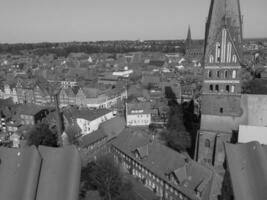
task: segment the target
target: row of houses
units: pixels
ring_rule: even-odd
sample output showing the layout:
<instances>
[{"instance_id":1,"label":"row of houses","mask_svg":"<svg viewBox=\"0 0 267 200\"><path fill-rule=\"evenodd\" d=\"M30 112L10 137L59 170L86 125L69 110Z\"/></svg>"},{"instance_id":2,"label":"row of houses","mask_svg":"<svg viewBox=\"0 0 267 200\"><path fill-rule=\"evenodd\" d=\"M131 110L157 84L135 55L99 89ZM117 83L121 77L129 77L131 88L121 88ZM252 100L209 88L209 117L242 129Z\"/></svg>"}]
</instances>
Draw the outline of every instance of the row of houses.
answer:
<instances>
[{"instance_id":1,"label":"row of houses","mask_svg":"<svg viewBox=\"0 0 267 200\"><path fill-rule=\"evenodd\" d=\"M60 107L62 107L70 105L74 105L92 108L110 108L118 103L117 102L126 98L127 98L127 90L123 87L119 87L111 88L103 90L96 88L82 87L80 88L76 86L74 87L66 87L58 88L59 94L59 101ZM25 104L27 103L39 105L51 105L54 101L54 93L56 86L52 86L45 82L39 81L41 80L31 79L21 80L19 79L16 84L11 84L5 83L4 86L0 91L0 98L5 99L12 98L13 103L18 103Z\"/></svg>"}]
</instances>

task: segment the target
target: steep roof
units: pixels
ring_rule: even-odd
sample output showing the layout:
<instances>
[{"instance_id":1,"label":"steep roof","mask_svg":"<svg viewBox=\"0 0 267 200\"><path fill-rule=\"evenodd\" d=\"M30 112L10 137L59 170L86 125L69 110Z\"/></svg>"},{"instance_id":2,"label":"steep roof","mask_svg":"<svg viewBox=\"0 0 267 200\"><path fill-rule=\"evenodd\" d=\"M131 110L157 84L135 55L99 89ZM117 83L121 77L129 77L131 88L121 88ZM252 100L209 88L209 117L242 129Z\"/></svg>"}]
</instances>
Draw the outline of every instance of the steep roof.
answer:
<instances>
[{"instance_id":1,"label":"steep roof","mask_svg":"<svg viewBox=\"0 0 267 200\"><path fill-rule=\"evenodd\" d=\"M79 193L79 186L81 167L80 159L79 154L77 150L74 146L69 146L62 148L54 148L50 147L40 146L39 149L42 159L42 166L41 170L36 198L36 200L71 200L78 199Z\"/></svg>"},{"instance_id":2,"label":"steep roof","mask_svg":"<svg viewBox=\"0 0 267 200\"><path fill-rule=\"evenodd\" d=\"M226 158L230 174L233 190L235 200L250 200L252 199L263 200L267 199L267 148L266 146L262 146L257 142L252 142L244 144L225 144Z\"/></svg>"},{"instance_id":3,"label":"steep roof","mask_svg":"<svg viewBox=\"0 0 267 200\"><path fill-rule=\"evenodd\" d=\"M18 148L20 149L0 147L0 199L11 200L48 200L46 199L55 200L78 200L80 176L81 167L80 158L78 152L74 146L70 146L62 148L54 148L41 146L37 149L34 145L30 147Z\"/></svg>"},{"instance_id":4,"label":"steep roof","mask_svg":"<svg viewBox=\"0 0 267 200\"><path fill-rule=\"evenodd\" d=\"M207 186L209 185L213 175L213 171L191 160L184 155L177 152L161 144L152 141L150 137L146 134L140 131L135 131L131 129L125 129L117 138L112 141L112 145L122 151L126 154L131 157L161 178L171 184L179 190L185 194L193 199L196 199L196 195L195 191L200 188L198 187L202 184L205 195L209 190ZM166 175L173 173L179 169L184 168L184 172L186 172L185 179L181 184L177 185L169 181ZM141 159L137 159L133 153L137 151L141 157ZM205 185L201 182L205 181Z\"/></svg>"},{"instance_id":5,"label":"steep roof","mask_svg":"<svg viewBox=\"0 0 267 200\"><path fill-rule=\"evenodd\" d=\"M209 13L208 19L206 23L205 46L205 56L207 56L207 54L213 47L218 37L218 34L220 34L223 27L226 27L231 35L233 40L233 42L239 56L242 56L242 22L241 17L240 4L239 0L211 0L210 8Z\"/></svg>"}]
</instances>

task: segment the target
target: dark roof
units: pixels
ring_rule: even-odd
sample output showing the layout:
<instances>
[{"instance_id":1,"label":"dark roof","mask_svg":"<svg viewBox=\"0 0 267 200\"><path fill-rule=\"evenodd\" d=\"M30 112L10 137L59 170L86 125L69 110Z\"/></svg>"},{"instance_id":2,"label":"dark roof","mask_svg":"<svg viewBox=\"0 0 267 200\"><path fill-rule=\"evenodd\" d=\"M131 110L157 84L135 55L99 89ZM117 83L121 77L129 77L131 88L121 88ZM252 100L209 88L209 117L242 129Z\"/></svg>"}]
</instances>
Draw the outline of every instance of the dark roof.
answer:
<instances>
[{"instance_id":1,"label":"dark roof","mask_svg":"<svg viewBox=\"0 0 267 200\"><path fill-rule=\"evenodd\" d=\"M231 144L225 143L226 158L227 162L233 189L234 197L235 200L253 200L251 199L263 200L267 199L267 189L266 191L267 185L267 146L263 146L256 142L252 142L244 144Z\"/></svg>"},{"instance_id":2,"label":"dark roof","mask_svg":"<svg viewBox=\"0 0 267 200\"><path fill-rule=\"evenodd\" d=\"M78 200L79 194L80 179L81 167L80 158L79 154L77 150L74 146L67 146L63 148L55 148L40 146L39 149L42 159L42 166L39 181L37 195L36 200Z\"/></svg>"},{"instance_id":3,"label":"dark roof","mask_svg":"<svg viewBox=\"0 0 267 200\"><path fill-rule=\"evenodd\" d=\"M127 114L151 114L151 106L150 102L139 102L135 103L127 103ZM141 112L138 112L139 111Z\"/></svg>"},{"instance_id":4,"label":"dark roof","mask_svg":"<svg viewBox=\"0 0 267 200\"><path fill-rule=\"evenodd\" d=\"M115 117L102 123L100 126L100 127L107 136L108 134L109 138L110 138L114 137L120 134L124 129L126 125L125 126L125 122L124 118L118 117L119 116Z\"/></svg>"},{"instance_id":5,"label":"dark roof","mask_svg":"<svg viewBox=\"0 0 267 200\"><path fill-rule=\"evenodd\" d=\"M203 166L191 160L186 156L175 151L161 144L152 141L150 137L145 133L144 133L139 130L134 131L133 129L125 129L117 138L112 141L112 145L120 150L130 157L131 157L161 178L167 182L172 185L192 199L196 198L196 191L203 182L204 180L207 184L201 189L205 192L202 193L203 195L210 192L207 186L209 185L213 177L214 172L210 169ZM186 172L185 177L186 177L182 183L178 185L170 182L166 175L174 172L184 167ZM137 150L142 159L137 159L134 154Z\"/></svg>"},{"instance_id":6,"label":"dark roof","mask_svg":"<svg viewBox=\"0 0 267 200\"><path fill-rule=\"evenodd\" d=\"M0 166L0 199L7 200L73 200L78 199L81 165L78 152L74 146L70 146L62 148L55 148L40 146L38 150L35 146L32 146L19 149L0 147L0 157L1 161Z\"/></svg>"},{"instance_id":7,"label":"dark roof","mask_svg":"<svg viewBox=\"0 0 267 200\"><path fill-rule=\"evenodd\" d=\"M73 119L82 118L90 121L94 120L111 112L113 111L106 109L104 109L90 110L86 108L80 109L73 108L63 111L64 116L68 119Z\"/></svg>"},{"instance_id":8,"label":"dark roof","mask_svg":"<svg viewBox=\"0 0 267 200\"><path fill-rule=\"evenodd\" d=\"M88 146L93 144L99 141L100 140L104 139L104 138L108 136L100 129L99 129L95 131L82 137L80 140L81 140L81 146L84 147L88 147Z\"/></svg>"},{"instance_id":9,"label":"dark roof","mask_svg":"<svg viewBox=\"0 0 267 200\"><path fill-rule=\"evenodd\" d=\"M34 115L45 109L47 109L47 108L33 104L24 104L26 105L21 105L19 112L20 114L29 115Z\"/></svg>"}]
</instances>

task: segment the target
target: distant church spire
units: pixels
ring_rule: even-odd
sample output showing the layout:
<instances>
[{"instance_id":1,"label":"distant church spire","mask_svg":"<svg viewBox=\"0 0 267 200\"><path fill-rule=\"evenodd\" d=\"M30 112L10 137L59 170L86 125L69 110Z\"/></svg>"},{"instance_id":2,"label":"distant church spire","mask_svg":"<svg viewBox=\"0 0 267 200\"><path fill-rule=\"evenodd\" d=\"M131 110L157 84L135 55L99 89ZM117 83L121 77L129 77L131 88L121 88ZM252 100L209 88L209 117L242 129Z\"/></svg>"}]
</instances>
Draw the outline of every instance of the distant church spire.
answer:
<instances>
[{"instance_id":1,"label":"distant church spire","mask_svg":"<svg viewBox=\"0 0 267 200\"><path fill-rule=\"evenodd\" d=\"M188 29L186 41L186 47L189 48L190 47L192 42L191 31L190 25L189 24Z\"/></svg>"}]
</instances>

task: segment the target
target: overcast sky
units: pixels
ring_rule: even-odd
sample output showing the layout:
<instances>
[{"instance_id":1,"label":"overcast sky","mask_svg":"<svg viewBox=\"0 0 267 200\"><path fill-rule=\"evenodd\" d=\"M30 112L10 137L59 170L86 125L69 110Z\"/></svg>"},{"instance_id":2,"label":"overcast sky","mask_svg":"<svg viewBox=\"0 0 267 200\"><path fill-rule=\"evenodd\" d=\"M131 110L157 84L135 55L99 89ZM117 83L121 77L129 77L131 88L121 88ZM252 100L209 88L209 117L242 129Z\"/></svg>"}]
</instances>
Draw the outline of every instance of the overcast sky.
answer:
<instances>
[{"instance_id":1,"label":"overcast sky","mask_svg":"<svg viewBox=\"0 0 267 200\"><path fill-rule=\"evenodd\" d=\"M144 40L151 39L185 39L188 25L191 25L193 39L204 38L205 19L207 18L210 0L0 0L0 43L6 42L10 43L23 42L40 42L44 41L53 42L76 41L115 40L135 40L140 39ZM259 37L267 37L267 0L240 0L242 13L244 17L244 38Z\"/></svg>"}]
</instances>

